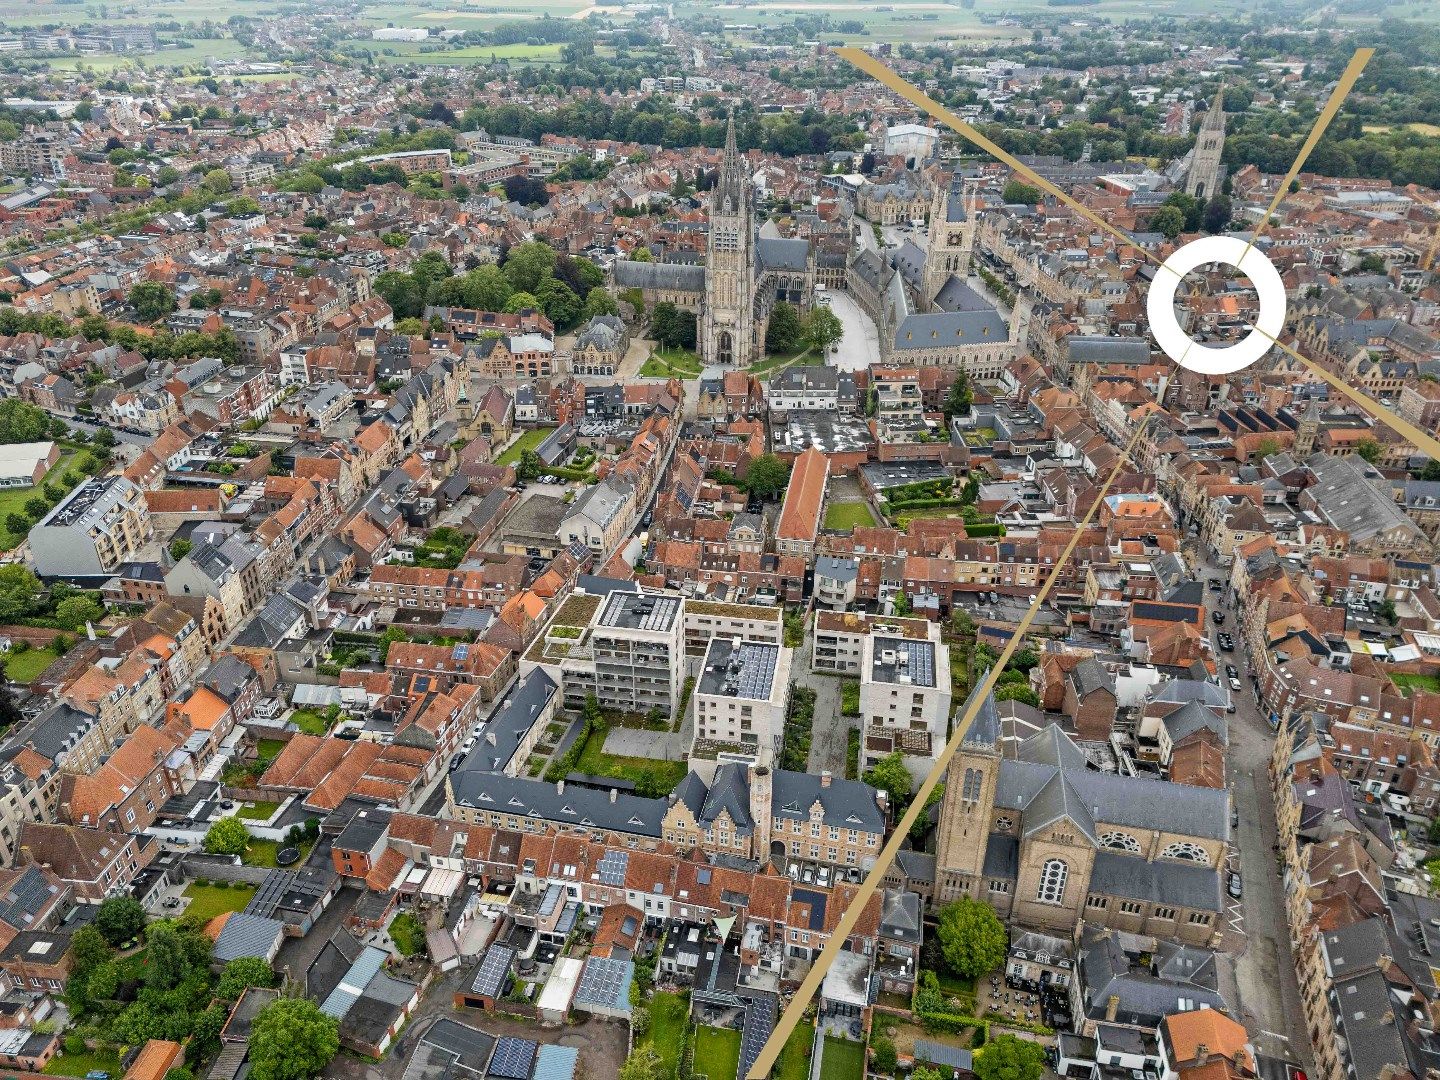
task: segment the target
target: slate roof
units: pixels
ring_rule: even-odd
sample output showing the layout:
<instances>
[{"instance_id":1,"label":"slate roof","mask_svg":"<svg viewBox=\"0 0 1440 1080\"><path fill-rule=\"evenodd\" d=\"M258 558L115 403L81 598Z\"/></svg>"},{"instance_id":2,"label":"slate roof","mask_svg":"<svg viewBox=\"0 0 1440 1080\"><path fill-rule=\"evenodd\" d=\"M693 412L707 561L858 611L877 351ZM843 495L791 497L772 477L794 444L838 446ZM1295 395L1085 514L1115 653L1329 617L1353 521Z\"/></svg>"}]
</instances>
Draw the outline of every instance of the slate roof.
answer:
<instances>
[{"instance_id":1,"label":"slate roof","mask_svg":"<svg viewBox=\"0 0 1440 1080\"><path fill-rule=\"evenodd\" d=\"M1139 777L1124 776L1089 769L1082 750L1055 724L1006 752L1017 754L1002 761L997 787L995 806L1024 812L1027 834L1041 823L1067 813L1093 838L1095 822L1222 840L1229 840L1228 795L1225 791ZM1064 784L1056 784L1057 774L1063 775Z\"/></svg>"},{"instance_id":2,"label":"slate roof","mask_svg":"<svg viewBox=\"0 0 1440 1080\"><path fill-rule=\"evenodd\" d=\"M756 261L762 269L769 269L795 271L805 271L808 267L810 245L808 241L801 239L789 239L760 237L755 242Z\"/></svg>"},{"instance_id":3,"label":"slate roof","mask_svg":"<svg viewBox=\"0 0 1440 1080\"><path fill-rule=\"evenodd\" d=\"M1007 342L1008 338L1008 325L994 309L986 309L909 315L900 321L895 332L893 347L897 350L925 349Z\"/></svg>"},{"instance_id":4,"label":"slate roof","mask_svg":"<svg viewBox=\"0 0 1440 1080\"><path fill-rule=\"evenodd\" d=\"M1196 864L1163 860L1151 862L1137 856L1102 850L1096 853L1090 881L1090 891L1138 900L1215 912L1223 910L1223 902L1220 869Z\"/></svg>"},{"instance_id":5,"label":"slate roof","mask_svg":"<svg viewBox=\"0 0 1440 1080\"><path fill-rule=\"evenodd\" d=\"M705 272L703 266L619 260L613 266L613 274L616 288L621 291L631 288L700 292L704 291Z\"/></svg>"},{"instance_id":6,"label":"slate roof","mask_svg":"<svg viewBox=\"0 0 1440 1080\"><path fill-rule=\"evenodd\" d=\"M1222 716L1196 701L1191 701L1166 715L1162 722L1172 742L1177 743L1200 729L1209 729L1217 735L1222 746L1228 745L1228 725Z\"/></svg>"},{"instance_id":7,"label":"slate roof","mask_svg":"<svg viewBox=\"0 0 1440 1080\"><path fill-rule=\"evenodd\" d=\"M215 960L224 962L243 957L269 958L283 932L283 924L276 920L246 913L241 911L231 913L225 922L213 951Z\"/></svg>"}]
</instances>

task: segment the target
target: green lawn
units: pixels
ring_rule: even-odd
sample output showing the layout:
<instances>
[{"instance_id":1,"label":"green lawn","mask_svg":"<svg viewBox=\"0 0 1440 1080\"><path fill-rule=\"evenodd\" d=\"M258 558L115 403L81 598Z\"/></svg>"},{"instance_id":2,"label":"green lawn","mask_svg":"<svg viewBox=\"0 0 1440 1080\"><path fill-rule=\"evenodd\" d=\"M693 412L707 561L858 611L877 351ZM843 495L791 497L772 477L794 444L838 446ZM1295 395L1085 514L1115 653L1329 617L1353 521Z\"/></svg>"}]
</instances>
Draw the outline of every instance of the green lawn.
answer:
<instances>
[{"instance_id":1,"label":"green lawn","mask_svg":"<svg viewBox=\"0 0 1440 1080\"><path fill-rule=\"evenodd\" d=\"M703 1026L697 1027L693 1061L693 1075L697 1077L704 1075L710 1080L736 1080L741 1042L740 1031Z\"/></svg>"},{"instance_id":2,"label":"green lawn","mask_svg":"<svg viewBox=\"0 0 1440 1080\"><path fill-rule=\"evenodd\" d=\"M41 649L33 648L21 653L10 653L4 663L6 675L13 682L20 684L28 684L40 676L47 667L60 656L51 646Z\"/></svg>"},{"instance_id":3,"label":"green lawn","mask_svg":"<svg viewBox=\"0 0 1440 1080\"><path fill-rule=\"evenodd\" d=\"M496 463L500 465L518 465L523 451L528 450L535 450L555 428L551 427L541 427L523 432L517 440L496 459Z\"/></svg>"},{"instance_id":4,"label":"green lawn","mask_svg":"<svg viewBox=\"0 0 1440 1080\"><path fill-rule=\"evenodd\" d=\"M1434 693L1440 693L1440 677L1421 673L1394 673L1390 676L1392 681L1402 692L1406 696L1416 691L1426 691Z\"/></svg>"},{"instance_id":5,"label":"green lawn","mask_svg":"<svg viewBox=\"0 0 1440 1080\"><path fill-rule=\"evenodd\" d=\"M312 735L325 735L330 726L323 714L311 709L297 709L292 712L290 719L304 733Z\"/></svg>"},{"instance_id":6,"label":"green lawn","mask_svg":"<svg viewBox=\"0 0 1440 1080\"><path fill-rule=\"evenodd\" d=\"M671 1077L675 1076L690 1024L688 994L657 992L652 995L648 1003L650 1010L651 1022L649 1038L662 1059L664 1076Z\"/></svg>"},{"instance_id":7,"label":"green lawn","mask_svg":"<svg viewBox=\"0 0 1440 1080\"><path fill-rule=\"evenodd\" d=\"M821 1075L827 1080L864 1080L865 1072L865 1049L863 1044L831 1036L826 1036L822 1053Z\"/></svg>"},{"instance_id":8,"label":"green lawn","mask_svg":"<svg viewBox=\"0 0 1440 1080\"><path fill-rule=\"evenodd\" d=\"M185 911L186 915L195 915L207 921L224 912L242 911L256 892L256 886L241 884L228 888L212 885L202 886L192 882L185 890L184 895L192 899Z\"/></svg>"},{"instance_id":9,"label":"green lawn","mask_svg":"<svg viewBox=\"0 0 1440 1080\"><path fill-rule=\"evenodd\" d=\"M618 756L603 752L603 735L598 734L589 738L576 766L577 771L597 776L607 776L628 780L636 784L642 793L655 797L671 792L684 778L688 771L688 762Z\"/></svg>"},{"instance_id":10,"label":"green lawn","mask_svg":"<svg viewBox=\"0 0 1440 1080\"><path fill-rule=\"evenodd\" d=\"M280 754L288 743L284 740L272 739L259 739L256 744L258 758L264 760L272 760Z\"/></svg>"},{"instance_id":11,"label":"green lawn","mask_svg":"<svg viewBox=\"0 0 1440 1080\"><path fill-rule=\"evenodd\" d=\"M877 524L869 506L862 500L852 502L838 502L827 505L824 517L824 528L832 530L849 531L857 527L869 527Z\"/></svg>"},{"instance_id":12,"label":"green lawn","mask_svg":"<svg viewBox=\"0 0 1440 1080\"><path fill-rule=\"evenodd\" d=\"M237 816L245 819L261 821L267 821L282 804L279 802L263 801L256 803L252 806L248 805L242 805L237 812Z\"/></svg>"},{"instance_id":13,"label":"green lawn","mask_svg":"<svg viewBox=\"0 0 1440 1080\"><path fill-rule=\"evenodd\" d=\"M246 852L242 857L243 864L267 868L274 868L278 865L276 859L278 852L285 844L261 838L251 837ZM304 841L299 846L300 858L295 865L302 864L313 846L313 841Z\"/></svg>"},{"instance_id":14,"label":"green lawn","mask_svg":"<svg viewBox=\"0 0 1440 1080\"><path fill-rule=\"evenodd\" d=\"M28 525L25 533L18 534L11 533L4 525L6 517L13 513L25 516L24 503L39 492L37 487L20 487L0 490L0 550L10 550L23 541L28 534ZM65 452L45 477L45 481L58 480L73 463L78 455Z\"/></svg>"},{"instance_id":15,"label":"green lawn","mask_svg":"<svg viewBox=\"0 0 1440 1080\"><path fill-rule=\"evenodd\" d=\"M810 1074L812 1053L815 1034L813 1027L803 1022L795 1027L780 1054L777 1063L776 1080L807 1080Z\"/></svg>"},{"instance_id":16,"label":"green lawn","mask_svg":"<svg viewBox=\"0 0 1440 1080\"><path fill-rule=\"evenodd\" d=\"M698 378L703 366L698 354L691 350L676 347L660 349L654 351L641 367L639 374L646 377L663 378L677 378L683 380L692 380Z\"/></svg>"},{"instance_id":17,"label":"green lawn","mask_svg":"<svg viewBox=\"0 0 1440 1080\"><path fill-rule=\"evenodd\" d=\"M118 1054L110 1050L96 1050L79 1054L60 1053L45 1066L43 1072L47 1074L74 1077L83 1077L90 1071L107 1071L114 1080L118 1080L123 1072Z\"/></svg>"},{"instance_id":18,"label":"green lawn","mask_svg":"<svg viewBox=\"0 0 1440 1080\"><path fill-rule=\"evenodd\" d=\"M749 370L751 374L758 378L767 378L791 366L805 362L810 357L811 351L809 346L789 353L779 353L771 354L750 366Z\"/></svg>"}]
</instances>

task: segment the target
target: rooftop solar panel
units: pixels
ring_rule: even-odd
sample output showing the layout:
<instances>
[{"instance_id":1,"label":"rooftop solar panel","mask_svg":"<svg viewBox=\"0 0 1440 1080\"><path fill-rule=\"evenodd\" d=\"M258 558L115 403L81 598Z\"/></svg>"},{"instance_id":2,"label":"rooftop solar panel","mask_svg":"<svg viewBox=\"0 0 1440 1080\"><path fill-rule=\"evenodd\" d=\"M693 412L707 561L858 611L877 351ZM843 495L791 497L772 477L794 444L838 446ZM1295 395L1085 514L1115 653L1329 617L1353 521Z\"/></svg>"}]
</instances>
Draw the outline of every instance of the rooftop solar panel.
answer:
<instances>
[{"instance_id":1,"label":"rooftop solar panel","mask_svg":"<svg viewBox=\"0 0 1440 1080\"><path fill-rule=\"evenodd\" d=\"M502 1080L529 1080L538 1050L538 1042L513 1037L503 1037L498 1040L491 1060L487 1075Z\"/></svg>"}]
</instances>

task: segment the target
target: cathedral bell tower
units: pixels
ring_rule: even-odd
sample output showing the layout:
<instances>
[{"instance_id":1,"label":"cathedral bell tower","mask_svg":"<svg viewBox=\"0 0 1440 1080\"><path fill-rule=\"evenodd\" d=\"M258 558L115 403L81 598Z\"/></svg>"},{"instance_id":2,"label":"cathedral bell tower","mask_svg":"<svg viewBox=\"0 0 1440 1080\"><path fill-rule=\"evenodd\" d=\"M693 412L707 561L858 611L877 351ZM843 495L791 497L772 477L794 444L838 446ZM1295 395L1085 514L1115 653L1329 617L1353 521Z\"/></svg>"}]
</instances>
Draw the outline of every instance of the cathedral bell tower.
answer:
<instances>
[{"instance_id":1,"label":"cathedral bell tower","mask_svg":"<svg viewBox=\"0 0 1440 1080\"><path fill-rule=\"evenodd\" d=\"M733 112L728 120L725 148L719 178L711 193L704 303L700 336L701 356L706 363L746 368L755 358L755 303L754 196L749 169L737 150Z\"/></svg>"},{"instance_id":2,"label":"cathedral bell tower","mask_svg":"<svg viewBox=\"0 0 1440 1080\"><path fill-rule=\"evenodd\" d=\"M1222 82L1200 127L1186 179L1185 192L1201 200L1207 200L1220 193L1220 180L1225 133L1224 86Z\"/></svg>"},{"instance_id":3,"label":"cathedral bell tower","mask_svg":"<svg viewBox=\"0 0 1440 1080\"><path fill-rule=\"evenodd\" d=\"M932 174L932 186L923 288L926 294L921 299L927 308L934 309L935 298L953 275L964 282L969 274L978 221L976 185L967 181L963 183L961 220L952 220L950 214L951 192L949 183L937 168Z\"/></svg>"}]
</instances>

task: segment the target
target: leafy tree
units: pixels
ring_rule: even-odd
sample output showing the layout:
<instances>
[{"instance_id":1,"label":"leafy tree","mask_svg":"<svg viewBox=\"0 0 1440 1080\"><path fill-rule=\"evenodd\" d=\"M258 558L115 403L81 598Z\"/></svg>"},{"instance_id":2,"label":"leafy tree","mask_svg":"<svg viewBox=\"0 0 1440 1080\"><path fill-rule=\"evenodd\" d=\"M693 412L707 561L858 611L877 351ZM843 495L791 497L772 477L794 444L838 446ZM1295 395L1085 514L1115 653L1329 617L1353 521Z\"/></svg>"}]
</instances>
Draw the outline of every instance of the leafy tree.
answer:
<instances>
[{"instance_id":1,"label":"leafy tree","mask_svg":"<svg viewBox=\"0 0 1440 1080\"><path fill-rule=\"evenodd\" d=\"M414 317L420 315L423 309L425 297L416 281L411 275L398 271L387 271L376 276L372 284L373 291L385 299L392 309L396 318Z\"/></svg>"},{"instance_id":2,"label":"leafy tree","mask_svg":"<svg viewBox=\"0 0 1440 1080\"><path fill-rule=\"evenodd\" d=\"M888 1075L893 1075L898 1067L898 1055L894 1042L883 1035L872 1037L871 1044L873 1071Z\"/></svg>"},{"instance_id":3,"label":"leafy tree","mask_svg":"<svg viewBox=\"0 0 1440 1080\"><path fill-rule=\"evenodd\" d=\"M1164 205L1152 217L1150 223L1150 229L1160 233L1170 240L1176 239L1185 228L1185 214L1179 207L1172 205Z\"/></svg>"},{"instance_id":4,"label":"leafy tree","mask_svg":"<svg viewBox=\"0 0 1440 1080\"><path fill-rule=\"evenodd\" d=\"M582 315L584 319L588 320L600 315L614 316L618 314L618 304L614 297L602 286L595 286L590 289L586 296Z\"/></svg>"},{"instance_id":5,"label":"leafy tree","mask_svg":"<svg viewBox=\"0 0 1440 1080\"><path fill-rule=\"evenodd\" d=\"M176 1066L168 1070L165 1074L163 1080L195 1080L194 1074L190 1069L183 1066Z\"/></svg>"},{"instance_id":6,"label":"leafy tree","mask_svg":"<svg viewBox=\"0 0 1440 1080\"><path fill-rule=\"evenodd\" d=\"M635 1048L620 1068L618 1076L619 1080L662 1080L665 1074L663 1062L653 1043L647 1042Z\"/></svg>"},{"instance_id":7,"label":"leafy tree","mask_svg":"<svg viewBox=\"0 0 1440 1080\"><path fill-rule=\"evenodd\" d=\"M379 646L379 654L382 664L387 658L389 649L392 644L398 641L407 641L407 636L403 630L394 626L388 626L382 634Z\"/></svg>"},{"instance_id":8,"label":"leafy tree","mask_svg":"<svg viewBox=\"0 0 1440 1080\"><path fill-rule=\"evenodd\" d=\"M231 191L235 185L230 173L222 168L217 168L206 173L203 180L203 185L212 195L225 193Z\"/></svg>"},{"instance_id":9,"label":"leafy tree","mask_svg":"<svg viewBox=\"0 0 1440 1080\"><path fill-rule=\"evenodd\" d=\"M1440 816L1430 822L1427 829L1427 838L1431 844L1440 844Z\"/></svg>"},{"instance_id":10,"label":"leafy tree","mask_svg":"<svg viewBox=\"0 0 1440 1080\"><path fill-rule=\"evenodd\" d=\"M189 554L193 547L192 541L178 537L173 539L169 547L169 552L172 558L177 562Z\"/></svg>"},{"instance_id":11,"label":"leafy tree","mask_svg":"<svg viewBox=\"0 0 1440 1080\"><path fill-rule=\"evenodd\" d=\"M556 261L556 252L546 243L539 241L526 241L511 248L502 268L513 289L521 292L536 293L541 283L554 272Z\"/></svg>"},{"instance_id":12,"label":"leafy tree","mask_svg":"<svg viewBox=\"0 0 1440 1080\"><path fill-rule=\"evenodd\" d=\"M1366 438L1361 440L1356 444L1355 451L1361 458L1372 465L1378 462L1382 455L1382 448L1379 442L1372 438Z\"/></svg>"},{"instance_id":13,"label":"leafy tree","mask_svg":"<svg viewBox=\"0 0 1440 1080\"><path fill-rule=\"evenodd\" d=\"M939 1069L924 1065L917 1065L910 1075L910 1080L947 1080Z\"/></svg>"},{"instance_id":14,"label":"leafy tree","mask_svg":"<svg viewBox=\"0 0 1440 1080\"><path fill-rule=\"evenodd\" d=\"M1440 480L1440 460L1431 460L1426 462L1425 467L1421 470L1419 478L1423 481L1435 482Z\"/></svg>"},{"instance_id":15,"label":"leafy tree","mask_svg":"<svg viewBox=\"0 0 1440 1080\"><path fill-rule=\"evenodd\" d=\"M902 591L896 593L892 600L892 604L893 614L898 617L908 617L914 612L908 596Z\"/></svg>"},{"instance_id":16,"label":"leafy tree","mask_svg":"<svg viewBox=\"0 0 1440 1080\"><path fill-rule=\"evenodd\" d=\"M948 419L957 415L968 415L972 406L974 394L971 382L967 374L963 371L959 371L953 380L947 393L943 409L944 414Z\"/></svg>"},{"instance_id":17,"label":"leafy tree","mask_svg":"<svg viewBox=\"0 0 1440 1080\"><path fill-rule=\"evenodd\" d=\"M773 497L785 489L789 481L791 469L790 465L774 454L762 454L750 463L746 475L746 485L750 493L761 498Z\"/></svg>"},{"instance_id":18,"label":"leafy tree","mask_svg":"<svg viewBox=\"0 0 1440 1080\"><path fill-rule=\"evenodd\" d=\"M946 965L961 977L975 978L992 971L1003 963L1008 949L1008 934L1005 927L988 904L965 896L941 908L937 932Z\"/></svg>"},{"instance_id":19,"label":"leafy tree","mask_svg":"<svg viewBox=\"0 0 1440 1080\"><path fill-rule=\"evenodd\" d=\"M1185 221L1184 232L1190 232L1199 231L1205 206L1199 199L1182 191L1177 191L1170 194L1161 206L1169 206L1178 208L1184 215Z\"/></svg>"},{"instance_id":20,"label":"leafy tree","mask_svg":"<svg viewBox=\"0 0 1440 1080\"><path fill-rule=\"evenodd\" d=\"M863 780L872 787L887 792L892 807L901 807L909 802L913 789L913 778L904 763L903 754L897 750L883 758L864 773Z\"/></svg>"},{"instance_id":21,"label":"leafy tree","mask_svg":"<svg viewBox=\"0 0 1440 1080\"><path fill-rule=\"evenodd\" d=\"M1376 254L1367 254L1360 259L1358 266L1358 270L1363 273L1378 274L1383 274L1386 269L1385 259L1381 256Z\"/></svg>"},{"instance_id":22,"label":"leafy tree","mask_svg":"<svg viewBox=\"0 0 1440 1080\"><path fill-rule=\"evenodd\" d=\"M133 897L119 896L107 899L100 906L96 915L96 926L109 944L118 947L137 937L145 927L146 915L143 906Z\"/></svg>"},{"instance_id":23,"label":"leafy tree","mask_svg":"<svg viewBox=\"0 0 1440 1080\"><path fill-rule=\"evenodd\" d=\"M237 217L258 214L261 208L258 202L250 196L237 196L227 201L224 207L225 213L232 217Z\"/></svg>"},{"instance_id":24,"label":"leafy tree","mask_svg":"<svg viewBox=\"0 0 1440 1080\"><path fill-rule=\"evenodd\" d=\"M1395 602L1392 598L1387 597L1379 606L1378 612L1383 619L1392 625L1396 624L1398 620L1398 615Z\"/></svg>"},{"instance_id":25,"label":"leafy tree","mask_svg":"<svg viewBox=\"0 0 1440 1080\"><path fill-rule=\"evenodd\" d=\"M803 329L802 322L798 311L793 305L786 303L778 303L772 311L766 329L765 347L769 353L788 353L796 349L800 341Z\"/></svg>"},{"instance_id":26,"label":"leafy tree","mask_svg":"<svg viewBox=\"0 0 1440 1080\"><path fill-rule=\"evenodd\" d=\"M11 512L5 517L5 527L12 537L22 537L27 533L31 523L29 519L20 514Z\"/></svg>"},{"instance_id":27,"label":"leafy tree","mask_svg":"<svg viewBox=\"0 0 1440 1080\"><path fill-rule=\"evenodd\" d=\"M97 623L103 616L104 608L88 595L76 595L63 600L55 607L55 618L63 624L73 629L79 629L87 623Z\"/></svg>"},{"instance_id":28,"label":"leafy tree","mask_svg":"<svg viewBox=\"0 0 1440 1080\"><path fill-rule=\"evenodd\" d=\"M1019 701L1034 707L1039 707L1040 701L1038 694L1025 681L1011 681L997 684L994 694L996 701L1011 700Z\"/></svg>"},{"instance_id":29,"label":"leafy tree","mask_svg":"<svg viewBox=\"0 0 1440 1080\"><path fill-rule=\"evenodd\" d=\"M32 613L38 605L41 592L39 580L28 568L19 564L10 564L0 568L0 622L9 622Z\"/></svg>"},{"instance_id":30,"label":"leafy tree","mask_svg":"<svg viewBox=\"0 0 1440 1080\"><path fill-rule=\"evenodd\" d=\"M321 1012L317 1005L308 999L281 998L268 1005L256 1015L251 1031L251 1075L257 1080L305 1080L320 1073L339 1050L337 1021Z\"/></svg>"},{"instance_id":31,"label":"leafy tree","mask_svg":"<svg viewBox=\"0 0 1440 1080\"><path fill-rule=\"evenodd\" d=\"M1221 194L1214 196L1206 203L1202 223L1206 231L1213 234L1223 232L1228 225L1232 216L1232 205L1230 197Z\"/></svg>"},{"instance_id":32,"label":"leafy tree","mask_svg":"<svg viewBox=\"0 0 1440 1080\"><path fill-rule=\"evenodd\" d=\"M1040 201L1042 193L1040 188L1015 180L1007 182L1002 192L1002 200L1008 204L1022 204L1035 205Z\"/></svg>"},{"instance_id":33,"label":"leafy tree","mask_svg":"<svg viewBox=\"0 0 1440 1080\"><path fill-rule=\"evenodd\" d=\"M76 930L71 939L72 972L84 977L113 955L113 951L98 927L88 924Z\"/></svg>"},{"instance_id":34,"label":"leafy tree","mask_svg":"<svg viewBox=\"0 0 1440 1080\"><path fill-rule=\"evenodd\" d=\"M177 987L185 977L189 966L186 947L182 939L182 933L174 923L158 922L147 933L146 963L144 967L142 979L146 987L163 991Z\"/></svg>"},{"instance_id":35,"label":"leafy tree","mask_svg":"<svg viewBox=\"0 0 1440 1080\"><path fill-rule=\"evenodd\" d=\"M844 327L840 319L828 306L818 305L808 313L804 323L804 339L814 350L823 355L843 337Z\"/></svg>"},{"instance_id":36,"label":"leafy tree","mask_svg":"<svg viewBox=\"0 0 1440 1080\"><path fill-rule=\"evenodd\" d=\"M207 832L203 842L205 851L211 854L242 855L248 846L249 832L243 822L237 817L223 817L214 823Z\"/></svg>"},{"instance_id":37,"label":"leafy tree","mask_svg":"<svg viewBox=\"0 0 1440 1080\"><path fill-rule=\"evenodd\" d=\"M518 313L528 310L540 310L542 306L540 300L532 293L521 291L511 293L504 306L504 311L508 313Z\"/></svg>"},{"instance_id":38,"label":"leafy tree","mask_svg":"<svg viewBox=\"0 0 1440 1080\"><path fill-rule=\"evenodd\" d=\"M215 1002L196 1015L191 1031L187 1051L194 1059L206 1060L219 1050L220 1043L220 1033L228 1019L229 1008L221 1002Z\"/></svg>"},{"instance_id":39,"label":"leafy tree","mask_svg":"<svg viewBox=\"0 0 1440 1080\"><path fill-rule=\"evenodd\" d=\"M110 428L102 426L96 429L92 437L95 446L103 448L110 448L114 446L116 442L116 438L113 432Z\"/></svg>"},{"instance_id":40,"label":"leafy tree","mask_svg":"<svg viewBox=\"0 0 1440 1080\"><path fill-rule=\"evenodd\" d=\"M653 261L653 257L649 248L645 246L637 246L630 254L630 261L647 263Z\"/></svg>"},{"instance_id":41,"label":"leafy tree","mask_svg":"<svg viewBox=\"0 0 1440 1080\"><path fill-rule=\"evenodd\" d=\"M41 409L17 398L0 399L0 444L42 441L50 436L51 417Z\"/></svg>"},{"instance_id":42,"label":"leafy tree","mask_svg":"<svg viewBox=\"0 0 1440 1080\"><path fill-rule=\"evenodd\" d=\"M225 1000L232 1001L237 1000L246 988L253 987L271 987L274 982L274 973L267 962L261 957L241 957L228 962L222 971L216 989L217 995Z\"/></svg>"},{"instance_id":43,"label":"leafy tree","mask_svg":"<svg viewBox=\"0 0 1440 1080\"><path fill-rule=\"evenodd\" d=\"M535 295L545 314L555 325L557 329L565 330L575 325L579 320L583 304L578 295L565 283L554 278L546 278L540 285Z\"/></svg>"},{"instance_id":44,"label":"leafy tree","mask_svg":"<svg viewBox=\"0 0 1440 1080\"><path fill-rule=\"evenodd\" d=\"M527 482L532 481L541 475L543 464L537 452L531 449L524 449L521 453L520 461L517 467L517 478Z\"/></svg>"},{"instance_id":45,"label":"leafy tree","mask_svg":"<svg viewBox=\"0 0 1440 1080\"><path fill-rule=\"evenodd\" d=\"M977 1080L1039 1080L1044 1073L1045 1058L1044 1049L1037 1043L1007 1034L992 1037L974 1056L973 1069Z\"/></svg>"},{"instance_id":46,"label":"leafy tree","mask_svg":"<svg viewBox=\"0 0 1440 1080\"><path fill-rule=\"evenodd\" d=\"M1279 452L1281 448L1279 443L1274 437L1264 437L1256 446L1255 456L1262 460Z\"/></svg>"}]
</instances>

